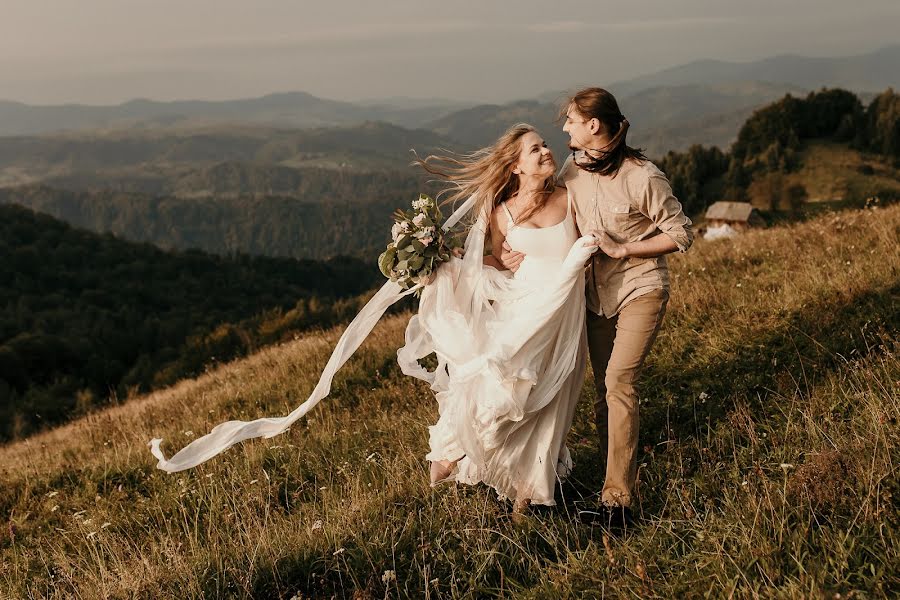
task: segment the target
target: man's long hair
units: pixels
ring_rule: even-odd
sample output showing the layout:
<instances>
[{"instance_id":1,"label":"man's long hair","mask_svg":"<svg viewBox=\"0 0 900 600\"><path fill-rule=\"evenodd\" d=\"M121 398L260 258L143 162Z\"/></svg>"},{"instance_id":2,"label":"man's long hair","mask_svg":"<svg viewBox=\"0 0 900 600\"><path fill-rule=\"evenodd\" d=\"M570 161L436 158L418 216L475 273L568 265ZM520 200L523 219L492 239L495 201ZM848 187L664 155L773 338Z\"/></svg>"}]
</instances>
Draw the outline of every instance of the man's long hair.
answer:
<instances>
[{"instance_id":1,"label":"man's long hair","mask_svg":"<svg viewBox=\"0 0 900 600\"><path fill-rule=\"evenodd\" d=\"M559 117L564 119L570 108L574 108L579 115L586 119L598 118L605 132L611 139L604 148L592 150L601 152L597 158L586 152L584 159L579 159L576 164L584 170L606 176L616 176L626 158L641 161L648 160L641 149L629 147L626 142L626 137L630 124L620 111L617 101L611 93L601 87L584 88L572 96L563 104Z\"/></svg>"},{"instance_id":2,"label":"man's long hair","mask_svg":"<svg viewBox=\"0 0 900 600\"><path fill-rule=\"evenodd\" d=\"M515 195L519 189L519 177L513 173L522 148L521 140L527 133L537 131L532 125L521 123L511 127L492 145L468 154L456 155L430 155L424 159L418 159L413 162L428 172L453 183L453 187L445 192L450 194L442 203L453 204L474 194L478 195L479 199L472 213L474 221L480 213L484 215L488 224L491 212L497 205ZM531 209L518 217L517 222L523 222L543 208L555 188L556 181L555 176L550 176L545 182Z\"/></svg>"}]
</instances>

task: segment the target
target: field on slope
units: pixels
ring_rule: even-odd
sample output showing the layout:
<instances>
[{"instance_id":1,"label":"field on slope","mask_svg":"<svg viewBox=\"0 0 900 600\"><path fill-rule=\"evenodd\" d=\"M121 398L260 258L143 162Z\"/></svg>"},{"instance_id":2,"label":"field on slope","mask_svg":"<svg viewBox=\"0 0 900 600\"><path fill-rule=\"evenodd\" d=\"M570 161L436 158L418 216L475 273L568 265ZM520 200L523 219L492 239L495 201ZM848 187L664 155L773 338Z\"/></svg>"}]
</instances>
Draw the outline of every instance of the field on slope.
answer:
<instances>
[{"instance_id":1,"label":"field on slope","mask_svg":"<svg viewBox=\"0 0 900 600\"><path fill-rule=\"evenodd\" d=\"M890 158L867 152L860 152L844 144L820 140L815 140L805 145L799 156L800 168L788 173L768 173L754 180L748 190L750 201L756 206L765 210L771 209L771 190L774 178L778 188L786 189L795 184L803 185L808 196L809 208L815 211L821 207L816 204L835 205L849 202L861 206L868 197L879 197L883 202L900 198L900 162L895 163ZM783 211L791 209L782 201L779 206Z\"/></svg>"},{"instance_id":2,"label":"field on slope","mask_svg":"<svg viewBox=\"0 0 900 600\"><path fill-rule=\"evenodd\" d=\"M386 319L336 379L333 394L287 434L238 446L194 470L170 476L156 469L145 442L160 435L168 455L224 419L286 414L308 395L340 332L333 330L267 349L199 377L0 450L0 597L116 598L258 597L262 598L503 597L540 598L589 597L643 598L722 597L895 597L900 591L900 527L896 507L900 492L900 367L896 334L900 323L900 204L884 208L827 214L804 223L753 232L729 241L697 242L689 253L672 257L672 301L643 384L638 502L639 528L619 538L575 523L576 501L601 487L603 468L589 414L594 392L588 384L569 441L577 466L555 509L533 511L521 524L511 521L509 507L486 488L429 488L424 454L436 407L427 387L400 375L394 356L406 322L404 314Z\"/></svg>"}]
</instances>

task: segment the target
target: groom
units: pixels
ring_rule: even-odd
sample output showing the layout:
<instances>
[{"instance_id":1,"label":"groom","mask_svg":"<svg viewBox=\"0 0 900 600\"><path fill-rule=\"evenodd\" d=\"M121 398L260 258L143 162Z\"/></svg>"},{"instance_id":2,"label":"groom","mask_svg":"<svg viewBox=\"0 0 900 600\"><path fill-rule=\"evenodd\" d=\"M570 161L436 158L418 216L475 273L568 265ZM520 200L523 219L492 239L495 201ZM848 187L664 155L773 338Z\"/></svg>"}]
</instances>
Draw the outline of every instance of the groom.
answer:
<instances>
[{"instance_id":1,"label":"groom","mask_svg":"<svg viewBox=\"0 0 900 600\"><path fill-rule=\"evenodd\" d=\"M586 280L588 343L598 397L595 409L597 428L607 447L606 474L599 504L579 513L581 520L619 528L631 523L631 506L636 478L639 399L634 385L659 330L669 297L669 276L665 254L688 250L693 240L690 219L685 215L664 174L638 150L625 144L629 125L612 94L602 88L586 88L571 96L560 111L573 153L560 171L560 179L572 193L580 232L594 234L599 250L589 262ZM505 246L501 261L514 272L525 256Z\"/></svg>"}]
</instances>

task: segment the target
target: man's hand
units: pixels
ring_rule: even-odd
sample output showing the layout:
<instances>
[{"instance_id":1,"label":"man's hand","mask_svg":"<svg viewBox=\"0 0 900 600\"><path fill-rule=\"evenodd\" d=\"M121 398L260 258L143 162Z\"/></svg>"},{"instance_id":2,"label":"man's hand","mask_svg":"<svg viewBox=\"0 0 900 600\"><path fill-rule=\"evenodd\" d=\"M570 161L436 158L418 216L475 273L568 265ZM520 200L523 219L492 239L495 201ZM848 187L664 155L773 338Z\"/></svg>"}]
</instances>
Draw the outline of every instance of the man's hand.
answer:
<instances>
[{"instance_id":1,"label":"man's hand","mask_svg":"<svg viewBox=\"0 0 900 600\"><path fill-rule=\"evenodd\" d=\"M502 246L503 251L501 254L500 261L504 267L515 273L518 269L521 263L525 259L525 254L515 251L514 252L505 240Z\"/></svg>"},{"instance_id":2,"label":"man's hand","mask_svg":"<svg viewBox=\"0 0 900 600\"><path fill-rule=\"evenodd\" d=\"M596 241L593 245L598 247L603 253L612 258L619 259L628 257L628 252L625 245L615 241L604 231L598 231L596 230L591 232Z\"/></svg>"}]
</instances>

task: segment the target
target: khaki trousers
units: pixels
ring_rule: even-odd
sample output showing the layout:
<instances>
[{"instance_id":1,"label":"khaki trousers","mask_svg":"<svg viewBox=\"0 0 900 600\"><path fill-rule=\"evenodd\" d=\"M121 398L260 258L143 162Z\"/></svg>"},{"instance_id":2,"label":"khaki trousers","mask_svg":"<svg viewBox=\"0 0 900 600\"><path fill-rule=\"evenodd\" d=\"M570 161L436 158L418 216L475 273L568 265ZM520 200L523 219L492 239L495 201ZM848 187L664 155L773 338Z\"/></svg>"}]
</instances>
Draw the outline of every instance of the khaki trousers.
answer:
<instances>
[{"instance_id":1,"label":"khaki trousers","mask_svg":"<svg viewBox=\"0 0 900 600\"><path fill-rule=\"evenodd\" d=\"M668 291L658 288L627 303L616 316L609 318L587 311L586 323L589 349L598 397L595 406L596 422L602 448L605 441L607 448L606 475L601 497L603 504L618 506L630 506L637 473L636 467L639 419L639 397L635 385L646 357L650 350L659 330L669 297Z\"/></svg>"}]
</instances>

